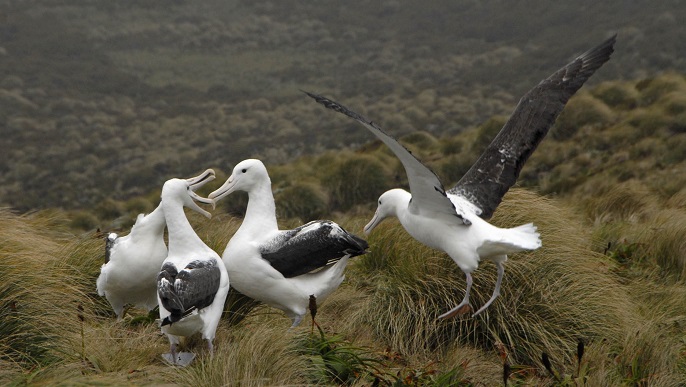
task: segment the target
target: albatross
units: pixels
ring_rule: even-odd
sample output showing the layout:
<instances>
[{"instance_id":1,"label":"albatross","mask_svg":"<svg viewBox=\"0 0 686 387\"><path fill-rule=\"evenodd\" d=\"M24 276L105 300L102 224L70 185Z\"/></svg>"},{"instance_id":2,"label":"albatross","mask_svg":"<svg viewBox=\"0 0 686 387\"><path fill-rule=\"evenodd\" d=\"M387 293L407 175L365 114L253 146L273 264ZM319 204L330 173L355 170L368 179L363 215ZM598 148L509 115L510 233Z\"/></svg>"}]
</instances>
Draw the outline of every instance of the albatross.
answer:
<instances>
[{"instance_id":1,"label":"albatross","mask_svg":"<svg viewBox=\"0 0 686 387\"><path fill-rule=\"evenodd\" d=\"M172 364L182 366L188 365L195 355L188 353L177 353L177 346L181 337L187 337L199 332L206 341L211 357L213 353L213 341L229 288L229 278L221 258L199 238L188 221L183 208L187 207L210 218L210 213L199 207L195 202L213 204L213 201L199 196L194 191L213 179L215 175L211 168L198 177L191 179L171 179L164 183L161 195L162 200L161 204L168 229L169 253L158 272L157 281L157 292L162 332L166 334L170 343L170 353L162 355L166 361Z\"/></svg>"},{"instance_id":2,"label":"albatross","mask_svg":"<svg viewBox=\"0 0 686 387\"><path fill-rule=\"evenodd\" d=\"M227 245L222 257L234 288L247 296L283 311L292 321L292 328L298 326L310 305L310 296L314 296L315 302L321 304L344 280L344 270L350 258L367 253L367 241L345 231L340 225L328 220L316 220L290 230L279 230L275 213L275 203L267 170L263 163L256 159L247 159L237 164L233 169L232 174L222 186L207 196L216 202L235 191L247 191L249 199L243 222Z\"/></svg>"},{"instance_id":3,"label":"albatross","mask_svg":"<svg viewBox=\"0 0 686 387\"><path fill-rule=\"evenodd\" d=\"M497 280L491 297L473 316L479 315L499 296L507 255L539 248L542 244L537 228L531 223L508 229L496 227L487 222L511 186L515 183L524 164L551 127L571 96L607 61L614 50L615 36L582 54L531 89L521 98L513 113L495 138L468 171L452 189L446 191L436 175L397 141L382 130L378 125L338 103L316 94L305 92L325 107L346 115L363 125L390 148L402 163L408 177L410 192L402 189L391 189L379 197L377 209L371 221L363 228L367 235L385 218L395 216L412 237L429 247L446 252L466 275L466 290L462 302L438 318L448 318L471 311L469 296L472 285L472 272L476 270L481 259L493 260L497 269Z\"/></svg>"},{"instance_id":4,"label":"albatross","mask_svg":"<svg viewBox=\"0 0 686 387\"><path fill-rule=\"evenodd\" d=\"M105 296L115 312L118 320L122 320L124 313L124 306L130 304L145 309L149 312L158 305L156 278L163 261L167 256L168 251L164 239L164 231L166 223L161 204L157 208L147 215L139 214L129 233L125 236L120 237L114 232L108 234L105 240L105 262L101 268L101 272L96 281L96 288L100 296ZM202 175L194 178L198 180Z\"/></svg>"}]
</instances>

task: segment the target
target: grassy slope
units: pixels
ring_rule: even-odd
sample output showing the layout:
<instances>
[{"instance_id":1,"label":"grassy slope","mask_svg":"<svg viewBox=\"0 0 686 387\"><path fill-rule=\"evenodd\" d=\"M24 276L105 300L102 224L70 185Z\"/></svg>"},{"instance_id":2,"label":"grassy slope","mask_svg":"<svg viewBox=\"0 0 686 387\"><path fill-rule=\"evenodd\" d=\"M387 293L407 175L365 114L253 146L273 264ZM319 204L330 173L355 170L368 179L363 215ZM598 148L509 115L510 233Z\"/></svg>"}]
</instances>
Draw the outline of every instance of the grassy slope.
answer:
<instances>
[{"instance_id":1,"label":"grassy slope","mask_svg":"<svg viewBox=\"0 0 686 387\"><path fill-rule=\"evenodd\" d=\"M683 282L666 281L644 262L634 262L632 256L621 263L594 250L592 234L568 206L519 188L509 193L493 222L504 227L534 221L541 229L544 247L533 253L511 256L501 298L480 318L463 317L446 322L436 321L436 316L458 301L463 290L463 277L448 258L409 240L396 223L387 224L369 238L373 252L350 265L346 283L319 312L318 317L330 340L337 334L353 344L355 353L383 362L373 374L391 382L395 376L439 375L453 370L463 382L494 384L501 378L501 354L506 354L509 364L525 366L513 379L546 383L551 382L540 362L541 351L549 353L559 373L576 374L573 354L578 338L586 342L585 376L592 385L641 381L659 385L677 385L684 382L683 331L680 327L686 322ZM4 360L11 368L3 367L2 380L17 382L24 380L46 385L60 381L72 383L176 383L184 385L272 385L324 382L318 355L312 355L303 343L311 331L307 323L292 332L287 329L289 322L283 315L264 307L253 307L242 321L223 319L217 339L218 353L209 360L199 339L190 343L202 356L188 369L177 371L163 365L159 356L169 347L154 324L134 325L130 317L125 323L117 323L102 300L95 295L94 282L102 256L102 241L88 237L63 245L39 244L53 257L51 266L63 270L47 270L47 279L31 278L25 270L21 282L26 289L40 289L43 294L60 294L59 310L44 296L9 289L24 315L29 342L49 332L60 332L47 348L50 352L34 354L31 360ZM215 248L223 246L238 222L225 216L206 222L194 216L197 232ZM476 272L473 302L478 305L488 297L495 279L493 266L486 263ZM13 239L22 240L40 230L41 225L3 212L3 224L25 225ZM28 259L3 247L3 262L25 261L33 263L40 252ZM346 217L340 222L358 232L366 218ZM369 384L374 377L362 372L356 383ZM86 318L80 334L79 312ZM2 330L8 329L6 316L0 323ZM66 276L72 285L64 290ZM14 353L3 349L3 358Z\"/></svg>"},{"instance_id":2,"label":"grassy slope","mask_svg":"<svg viewBox=\"0 0 686 387\"><path fill-rule=\"evenodd\" d=\"M190 343L202 356L188 369L177 371L164 366L159 356L168 346L153 324L116 323L104 300L95 296L94 283L103 254L102 242L89 233L77 238L65 233L67 221L52 212L20 217L3 211L1 257L13 270L3 270L3 312L0 327L9 339L22 332L27 348L10 339L1 341L2 381L53 384L57 381L110 384L137 383L276 385L334 382L333 375L363 386L373 381L438 384L447 380L490 385L500 382L504 360L516 371L509 380L540 384L554 384L541 362L541 352L548 353L562 381L579 376L574 353L579 338L587 344L580 375L590 385L683 385L686 381L685 334L686 319L685 260L686 211L683 122L685 83L683 76L669 75L644 81L603 83L578 95L522 173L522 186L509 192L492 222L504 227L533 221L541 232L544 246L536 252L513 255L508 263L502 296L483 316L440 322L435 317L460 300L464 285L463 275L447 257L410 240L397 223L390 221L369 237L373 252L351 263L346 282L321 309L318 318L326 333L327 353L312 348L309 325L288 332L288 320L275 310L237 300L219 329L216 358L207 358L199 341ZM370 175L390 186L403 184L395 159L374 142L356 152L331 152L270 168L284 228L315 214L335 219L357 234L371 214L369 205L384 186L363 180ZM403 140L447 180L451 182L497 125L488 123L461 136L439 139L418 132ZM193 216L198 233L212 248L221 251L241 220L222 214L209 221ZM484 303L496 279L493 265L485 262L475 274L473 305ZM240 211L245 198L229 198L217 212ZM358 173L359 185L336 186L335 181L355 178L340 173ZM47 267L47 279L39 279L32 274ZM83 307L83 336L78 322L79 306ZM55 295L64 308L53 309ZM70 277L70 286L64 290L64 277ZM332 207L349 209L331 214Z\"/></svg>"}]
</instances>

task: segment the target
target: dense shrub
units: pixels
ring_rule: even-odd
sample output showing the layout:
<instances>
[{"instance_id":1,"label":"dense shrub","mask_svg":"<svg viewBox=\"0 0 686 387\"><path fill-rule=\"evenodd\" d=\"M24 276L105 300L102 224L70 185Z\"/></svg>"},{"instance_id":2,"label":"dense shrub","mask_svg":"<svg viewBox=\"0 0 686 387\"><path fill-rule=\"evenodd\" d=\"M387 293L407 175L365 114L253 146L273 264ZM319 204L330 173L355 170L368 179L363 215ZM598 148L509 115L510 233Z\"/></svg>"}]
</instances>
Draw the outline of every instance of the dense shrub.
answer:
<instances>
[{"instance_id":1,"label":"dense shrub","mask_svg":"<svg viewBox=\"0 0 686 387\"><path fill-rule=\"evenodd\" d=\"M508 117L500 116L489 118L484 124L483 124L478 127L476 137L470 148L470 152L473 154L480 155L497 135L507 121Z\"/></svg>"},{"instance_id":2,"label":"dense shrub","mask_svg":"<svg viewBox=\"0 0 686 387\"><path fill-rule=\"evenodd\" d=\"M322 218L328 211L327 196L322 192L321 188L313 184L296 182L297 183L282 189L275 195L275 199L277 208L277 214L282 218L298 218L304 222Z\"/></svg>"},{"instance_id":3,"label":"dense shrub","mask_svg":"<svg viewBox=\"0 0 686 387\"><path fill-rule=\"evenodd\" d=\"M607 125L614 120L614 114L611 109L600 100L596 99L589 95L578 95L570 100L565 108L558 118L550 134L551 137L560 141L568 139L574 136L579 129L585 125L592 125L602 127Z\"/></svg>"},{"instance_id":4,"label":"dense shrub","mask_svg":"<svg viewBox=\"0 0 686 387\"><path fill-rule=\"evenodd\" d=\"M332 207L343 211L347 210L356 205L363 204L376 203L377 199L383 192L391 188L391 180L385 167L375 158L368 156L354 156L333 167L323 179L322 184L329 192Z\"/></svg>"},{"instance_id":5,"label":"dense shrub","mask_svg":"<svg viewBox=\"0 0 686 387\"><path fill-rule=\"evenodd\" d=\"M639 94L633 84L617 82L605 82L594 88L591 92L593 96L602 101L611 108L627 110L637 107Z\"/></svg>"}]
</instances>

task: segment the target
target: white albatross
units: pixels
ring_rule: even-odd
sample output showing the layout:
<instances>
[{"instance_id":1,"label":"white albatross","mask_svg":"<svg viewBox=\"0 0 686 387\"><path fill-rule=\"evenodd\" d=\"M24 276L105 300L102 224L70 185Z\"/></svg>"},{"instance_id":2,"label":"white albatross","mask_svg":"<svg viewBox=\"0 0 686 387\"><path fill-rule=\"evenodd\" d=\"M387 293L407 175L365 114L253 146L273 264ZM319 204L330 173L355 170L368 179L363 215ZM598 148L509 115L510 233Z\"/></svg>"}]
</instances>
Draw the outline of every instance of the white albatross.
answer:
<instances>
[{"instance_id":1,"label":"white albatross","mask_svg":"<svg viewBox=\"0 0 686 387\"><path fill-rule=\"evenodd\" d=\"M105 297L113 308L118 320L122 320L124 313L124 306L128 304L147 309L148 313L157 306L157 293L156 278L162 263L167 255L167 247L164 241L164 231L166 224L162 208L159 206L149 214L139 214L129 233L125 236L120 237L114 232L108 234L105 240L105 262L101 268L101 272L96 281L96 287L99 295Z\"/></svg>"},{"instance_id":2,"label":"white albatross","mask_svg":"<svg viewBox=\"0 0 686 387\"><path fill-rule=\"evenodd\" d=\"M293 328L299 324L310 306L310 296L314 296L315 303L321 304L343 281L345 268L349 258L364 254L369 245L363 239L348 233L336 223L326 220L313 221L291 230L279 230L275 213L275 204L267 169L260 160L248 159L236 165L231 175L221 187L207 196L217 201L235 191L247 191L249 199L243 222L228 244L223 254L223 260L235 289L245 295L281 310L291 319Z\"/></svg>"},{"instance_id":3,"label":"white albatross","mask_svg":"<svg viewBox=\"0 0 686 387\"><path fill-rule=\"evenodd\" d=\"M515 182L524 164L551 127L569 99L584 83L588 78L610 58L616 35L597 46L584 53L542 81L522 97L508 121L476 162L451 190L446 191L436 175L393 138L387 134L378 126L364 117L329 99L310 93L305 93L324 106L353 118L368 129L390 148L400 160L407 174L411 193L401 189L390 190L380 196L374 218L364 227L367 234L387 217L396 216L410 235L427 246L446 252L466 275L466 291L462 302L438 318L446 318L470 311L469 296L472 284L471 272L476 270L481 259L490 259L497 267L497 279L492 297L473 315L479 315L498 297L508 254L540 248L542 243L534 225L528 224L508 229L498 228L487 222L508 190Z\"/></svg>"},{"instance_id":4,"label":"white albatross","mask_svg":"<svg viewBox=\"0 0 686 387\"><path fill-rule=\"evenodd\" d=\"M169 252L161 267L157 279L157 291L162 332L166 334L170 343L170 353L162 356L170 364L185 366L195 357L190 353L177 353L177 347L181 337L187 337L199 332L207 342L209 353L213 356L213 341L229 288L229 278L221 258L198 237L189 222L183 208L187 207L211 218L209 213L198 206L194 200L204 203L214 204L212 200L200 197L194 191L206 183L214 179L214 170L208 169L203 175L192 179L170 179L164 184L161 195L164 214L168 228Z\"/></svg>"}]
</instances>

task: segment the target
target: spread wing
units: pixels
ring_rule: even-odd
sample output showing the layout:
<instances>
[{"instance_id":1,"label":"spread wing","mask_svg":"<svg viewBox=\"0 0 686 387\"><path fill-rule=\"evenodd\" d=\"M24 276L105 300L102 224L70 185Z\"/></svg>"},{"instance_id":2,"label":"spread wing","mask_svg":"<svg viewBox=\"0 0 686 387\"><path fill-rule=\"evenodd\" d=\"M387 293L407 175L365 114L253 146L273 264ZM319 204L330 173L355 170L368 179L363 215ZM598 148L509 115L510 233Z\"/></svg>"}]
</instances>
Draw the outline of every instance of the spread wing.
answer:
<instances>
[{"instance_id":1,"label":"spread wing","mask_svg":"<svg viewBox=\"0 0 686 387\"><path fill-rule=\"evenodd\" d=\"M164 264L157 278L158 288L158 293L162 306L172 314L163 321L163 325L170 324L179 320L194 310L199 310L211 305L219 288L221 272L215 259L209 260L195 260L186 265L182 270L178 272L175 265L168 262Z\"/></svg>"},{"instance_id":2,"label":"spread wing","mask_svg":"<svg viewBox=\"0 0 686 387\"><path fill-rule=\"evenodd\" d=\"M547 133L572 95L607 61L614 50L616 35L596 47L584 53L542 81L523 96L506 124L472 167L448 193L461 196L481 209L481 218L490 218L505 194L516 181L522 168L529 157Z\"/></svg>"},{"instance_id":3,"label":"spread wing","mask_svg":"<svg viewBox=\"0 0 686 387\"><path fill-rule=\"evenodd\" d=\"M263 259L267 260L271 265L285 277L289 278L302 275L335 262L346 255L355 256L365 254L368 245L366 241L346 231L335 222L319 220L310 222L292 230L285 231L261 247L260 251Z\"/></svg>"},{"instance_id":4,"label":"spread wing","mask_svg":"<svg viewBox=\"0 0 686 387\"><path fill-rule=\"evenodd\" d=\"M462 217L457 213L454 205L447 196L442 184L435 173L423 164L408 150L395 139L386 133L377 125L363 116L332 100L316 94L304 92L319 103L330 109L346 115L360 123L364 126L389 147L401 162L406 172L412 196L409 208L412 213L426 212L442 213Z\"/></svg>"}]
</instances>

